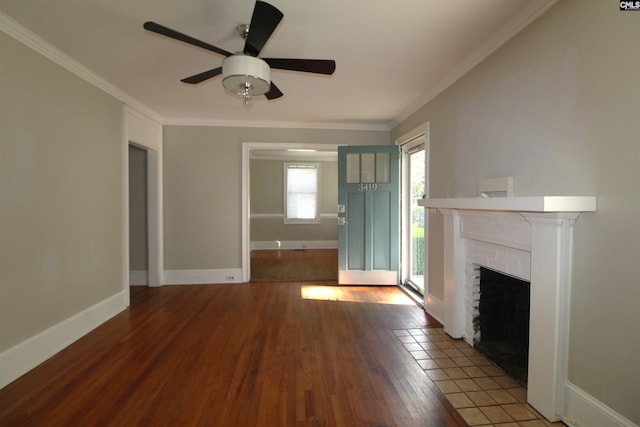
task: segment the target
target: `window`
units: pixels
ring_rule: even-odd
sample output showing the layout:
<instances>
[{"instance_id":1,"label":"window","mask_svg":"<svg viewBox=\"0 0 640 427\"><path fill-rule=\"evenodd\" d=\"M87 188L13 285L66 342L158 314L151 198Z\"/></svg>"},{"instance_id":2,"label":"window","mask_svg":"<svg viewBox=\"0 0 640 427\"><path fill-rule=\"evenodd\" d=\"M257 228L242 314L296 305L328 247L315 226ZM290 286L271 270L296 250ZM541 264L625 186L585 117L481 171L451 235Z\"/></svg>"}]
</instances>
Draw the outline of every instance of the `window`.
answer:
<instances>
[{"instance_id":1,"label":"window","mask_svg":"<svg viewBox=\"0 0 640 427\"><path fill-rule=\"evenodd\" d=\"M284 165L284 208L285 214L284 219L284 223L320 223L318 204L319 199L318 194L318 188L320 167L320 163L290 163L286 162Z\"/></svg>"}]
</instances>

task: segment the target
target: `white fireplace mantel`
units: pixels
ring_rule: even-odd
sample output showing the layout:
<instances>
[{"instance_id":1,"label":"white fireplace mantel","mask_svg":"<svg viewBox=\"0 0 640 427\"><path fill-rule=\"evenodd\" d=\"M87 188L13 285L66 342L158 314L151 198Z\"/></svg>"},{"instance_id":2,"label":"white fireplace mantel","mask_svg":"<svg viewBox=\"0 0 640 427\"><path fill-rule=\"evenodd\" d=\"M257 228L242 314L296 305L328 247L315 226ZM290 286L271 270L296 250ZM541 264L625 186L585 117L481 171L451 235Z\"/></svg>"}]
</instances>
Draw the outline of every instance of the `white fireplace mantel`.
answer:
<instances>
[{"instance_id":1,"label":"white fireplace mantel","mask_svg":"<svg viewBox=\"0 0 640 427\"><path fill-rule=\"evenodd\" d=\"M519 277L530 282L529 370L526 400L549 420L556 421L562 418L566 393L567 377L569 316L573 245L573 225L582 212L596 211L596 197L584 197L540 196L532 197L457 198L419 200L418 204L426 208L436 209L443 214L444 292L442 320L445 331L454 338L463 338L473 344L470 299L467 283L472 280L473 265L481 265ZM479 244L489 248L489 255L485 254L486 248L482 247L482 261L473 251ZM522 254L518 261L508 260Z\"/></svg>"},{"instance_id":2,"label":"white fireplace mantel","mask_svg":"<svg viewBox=\"0 0 640 427\"><path fill-rule=\"evenodd\" d=\"M418 201L418 205L430 208L437 208L467 210L483 210L504 211L527 212L588 212L596 210L596 197L570 196L534 196L532 197L497 197L455 198L442 198L422 199Z\"/></svg>"}]
</instances>

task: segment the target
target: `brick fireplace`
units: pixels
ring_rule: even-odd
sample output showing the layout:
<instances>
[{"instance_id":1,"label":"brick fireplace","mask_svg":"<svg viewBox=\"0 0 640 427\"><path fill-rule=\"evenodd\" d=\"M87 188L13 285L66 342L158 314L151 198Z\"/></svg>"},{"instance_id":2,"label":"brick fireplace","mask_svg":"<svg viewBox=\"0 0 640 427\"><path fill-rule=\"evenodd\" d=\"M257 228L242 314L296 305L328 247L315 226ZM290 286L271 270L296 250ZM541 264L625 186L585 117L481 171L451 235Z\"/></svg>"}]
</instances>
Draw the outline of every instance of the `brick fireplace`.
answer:
<instances>
[{"instance_id":1,"label":"brick fireplace","mask_svg":"<svg viewBox=\"0 0 640 427\"><path fill-rule=\"evenodd\" d=\"M527 401L550 421L559 420L563 413L567 376L569 312L573 234L573 225L583 211L595 211L595 197L510 197L505 198L441 199L424 199L420 204L428 208L435 208L444 215L444 278L443 325L446 332L454 338L462 338L473 345L474 337L473 320L478 308L478 270L480 266L520 278L530 283L530 315Z\"/></svg>"}]
</instances>

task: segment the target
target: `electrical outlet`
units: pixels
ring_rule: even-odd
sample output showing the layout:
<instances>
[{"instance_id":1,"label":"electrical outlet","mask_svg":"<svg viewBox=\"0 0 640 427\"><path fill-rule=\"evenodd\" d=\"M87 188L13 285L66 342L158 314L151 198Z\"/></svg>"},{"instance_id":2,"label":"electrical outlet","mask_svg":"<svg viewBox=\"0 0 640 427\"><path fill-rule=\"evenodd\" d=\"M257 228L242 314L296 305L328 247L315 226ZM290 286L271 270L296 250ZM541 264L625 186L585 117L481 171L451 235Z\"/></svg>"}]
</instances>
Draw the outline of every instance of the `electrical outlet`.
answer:
<instances>
[{"instance_id":1,"label":"electrical outlet","mask_svg":"<svg viewBox=\"0 0 640 427\"><path fill-rule=\"evenodd\" d=\"M227 281L234 281L235 279L236 278L232 275L227 275L226 278Z\"/></svg>"}]
</instances>

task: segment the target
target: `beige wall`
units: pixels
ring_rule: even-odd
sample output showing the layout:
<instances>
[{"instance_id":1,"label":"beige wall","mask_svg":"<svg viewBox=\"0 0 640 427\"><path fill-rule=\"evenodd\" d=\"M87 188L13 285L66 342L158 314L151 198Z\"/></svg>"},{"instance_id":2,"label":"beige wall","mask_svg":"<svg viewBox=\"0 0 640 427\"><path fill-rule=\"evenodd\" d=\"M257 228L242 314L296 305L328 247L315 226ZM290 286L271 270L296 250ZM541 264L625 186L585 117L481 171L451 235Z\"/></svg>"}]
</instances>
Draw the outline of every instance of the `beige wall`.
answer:
<instances>
[{"instance_id":1,"label":"beige wall","mask_svg":"<svg viewBox=\"0 0 640 427\"><path fill-rule=\"evenodd\" d=\"M284 160L252 159L250 163L250 204L251 214L284 214ZM283 224L283 217L276 218L251 218L250 231L251 241L337 241L338 237L337 218L322 218L320 224ZM337 203L337 160L335 161L319 161L320 166L319 189L319 206L320 214L331 214L336 215ZM297 161L315 162L314 158L303 158Z\"/></svg>"},{"instance_id":2,"label":"beige wall","mask_svg":"<svg viewBox=\"0 0 640 427\"><path fill-rule=\"evenodd\" d=\"M619 12L617 2L564 0L455 84L392 131L394 139L428 119L431 131L431 197L476 196L478 179L512 174L516 180L516 195L594 195L598 197L598 213L581 215L575 227L575 253L571 307L569 379L577 386L635 423L640 423L637 386L640 381L640 344L638 340L640 288L637 264L640 251L640 229L637 218L640 202L637 186L640 181L640 121L637 116L640 109L640 56L638 50L640 23L638 13ZM431 249L434 258L440 259L442 248L441 218L432 214ZM441 295L442 283L441 263L430 263L432 287Z\"/></svg>"},{"instance_id":3,"label":"beige wall","mask_svg":"<svg viewBox=\"0 0 640 427\"><path fill-rule=\"evenodd\" d=\"M240 268L242 259L241 222L242 142L333 144L377 145L390 143L389 132L383 131L321 130L302 129L248 128L181 126L164 126L164 200L165 270Z\"/></svg>"},{"instance_id":4,"label":"beige wall","mask_svg":"<svg viewBox=\"0 0 640 427\"><path fill-rule=\"evenodd\" d=\"M0 50L3 59L0 70L0 352L9 348L121 291L123 287L124 268L123 253L123 175L122 108L119 102L4 34L0 32Z\"/></svg>"}]
</instances>

